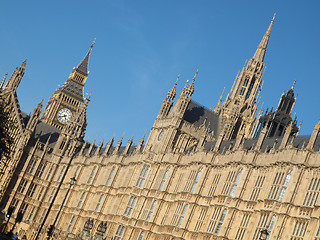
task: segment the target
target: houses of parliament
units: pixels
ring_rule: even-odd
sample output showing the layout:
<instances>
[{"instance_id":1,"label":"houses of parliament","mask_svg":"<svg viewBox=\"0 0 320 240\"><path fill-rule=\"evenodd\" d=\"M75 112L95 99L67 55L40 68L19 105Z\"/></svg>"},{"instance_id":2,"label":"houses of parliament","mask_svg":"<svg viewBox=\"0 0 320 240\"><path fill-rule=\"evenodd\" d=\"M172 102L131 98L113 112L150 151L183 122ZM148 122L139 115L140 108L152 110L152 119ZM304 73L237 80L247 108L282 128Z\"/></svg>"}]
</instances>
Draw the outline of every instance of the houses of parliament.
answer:
<instances>
[{"instance_id":1,"label":"houses of parliament","mask_svg":"<svg viewBox=\"0 0 320 240\"><path fill-rule=\"evenodd\" d=\"M299 136L300 127L292 113L296 98L294 83L279 98L279 104L270 110L258 111L258 99L263 87L264 61L273 23L273 18L254 54L236 76L231 89L224 99L222 95L213 109L209 109L191 99L196 86L196 76L185 85L180 94L176 92L177 81L166 93L149 135L143 137L134 146L132 137L127 143L111 140L98 143L84 141L86 126L86 113L91 96L84 97L84 87L89 74L89 60L93 47L93 43L81 62L74 67L64 84L54 92L46 104L41 101L31 114L27 115L20 108L17 89L26 69L26 61L16 68L9 79L2 79L0 94L15 126L10 133L14 140L9 157L2 157L0 168L0 221L9 229L14 227L14 232L31 240L46 239L51 227L51 239L168 240L221 240L258 240L263 230L267 230L269 240L320 240L320 155L319 122L315 124L313 131L309 136ZM14 210L7 224L6 214L9 208ZM22 221L14 224L19 212L23 214Z\"/></svg>"}]
</instances>

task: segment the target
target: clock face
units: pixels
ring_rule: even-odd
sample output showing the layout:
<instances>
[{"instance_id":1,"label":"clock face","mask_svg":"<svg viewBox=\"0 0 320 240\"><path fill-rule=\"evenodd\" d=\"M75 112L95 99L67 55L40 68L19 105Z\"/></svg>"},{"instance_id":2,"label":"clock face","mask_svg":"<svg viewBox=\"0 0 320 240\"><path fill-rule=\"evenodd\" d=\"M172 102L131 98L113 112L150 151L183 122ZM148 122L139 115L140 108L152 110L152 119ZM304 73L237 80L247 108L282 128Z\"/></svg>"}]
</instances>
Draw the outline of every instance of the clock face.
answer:
<instances>
[{"instance_id":1,"label":"clock face","mask_svg":"<svg viewBox=\"0 0 320 240\"><path fill-rule=\"evenodd\" d=\"M158 136L158 140L159 142L162 138L164 134L164 131L161 131Z\"/></svg>"},{"instance_id":2,"label":"clock face","mask_svg":"<svg viewBox=\"0 0 320 240\"><path fill-rule=\"evenodd\" d=\"M57 119L58 119L60 123L64 124L68 124L67 123L71 117L72 116L72 112L67 108L63 108L59 110L57 114Z\"/></svg>"}]
</instances>

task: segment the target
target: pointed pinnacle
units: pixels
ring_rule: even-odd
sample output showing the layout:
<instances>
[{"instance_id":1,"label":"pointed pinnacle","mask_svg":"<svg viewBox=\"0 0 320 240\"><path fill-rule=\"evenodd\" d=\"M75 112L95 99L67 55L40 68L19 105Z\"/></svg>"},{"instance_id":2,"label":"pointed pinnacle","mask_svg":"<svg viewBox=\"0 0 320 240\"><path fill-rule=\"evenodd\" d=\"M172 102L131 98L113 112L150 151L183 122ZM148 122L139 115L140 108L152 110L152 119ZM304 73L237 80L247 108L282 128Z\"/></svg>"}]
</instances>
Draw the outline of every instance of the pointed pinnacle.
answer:
<instances>
[{"instance_id":1,"label":"pointed pinnacle","mask_svg":"<svg viewBox=\"0 0 320 240\"><path fill-rule=\"evenodd\" d=\"M96 39L95 37L90 47L92 49L95 43Z\"/></svg>"},{"instance_id":2,"label":"pointed pinnacle","mask_svg":"<svg viewBox=\"0 0 320 240\"><path fill-rule=\"evenodd\" d=\"M24 67L26 66L27 58L23 61L23 62L21 66Z\"/></svg>"},{"instance_id":3,"label":"pointed pinnacle","mask_svg":"<svg viewBox=\"0 0 320 240\"><path fill-rule=\"evenodd\" d=\"M0 88L1 90L3 86L5 81L8 74L8 72L6 72L0 84Z\"/></svg>"},{"instance_id":4,"label":"pointed pinnacle","mask_svg":"<svg viewBox=\"0 0 320 240\"><path fill-rule=\"evenodd\" d=\"M294 87L296 83L296 79L295 78L292 86L291 89L294 89Z\"/></svg>"},{"instance_id":5,"label":"pointed pinnacle","mask_svg":"<svg viewBox=\"0 0 320 240\"><path fill-rule=\"evenodd\" d=\"M198 69L197 69L195 74L192 80L192 82L194 82L196 77L198 73Z\"/></svg>"},{"instance_id":6,"label":"pointed pinnacle","mask_svg":"<svg viewBox=\"0 0 320 240\"><path fill-rule=\"evenodd\" d=\"M176 81L174 85L176 86L178 81L180 77L180 73L177 77Z\"/></svg>"}]
</instances>

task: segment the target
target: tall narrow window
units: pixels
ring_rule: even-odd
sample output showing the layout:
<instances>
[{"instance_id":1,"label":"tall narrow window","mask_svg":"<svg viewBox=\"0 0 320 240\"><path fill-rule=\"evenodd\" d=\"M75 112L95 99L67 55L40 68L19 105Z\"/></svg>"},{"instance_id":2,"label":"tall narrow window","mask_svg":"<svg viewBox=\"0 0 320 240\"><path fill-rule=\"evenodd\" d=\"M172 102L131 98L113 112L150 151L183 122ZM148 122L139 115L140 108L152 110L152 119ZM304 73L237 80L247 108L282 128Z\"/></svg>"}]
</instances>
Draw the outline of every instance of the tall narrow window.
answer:
<instances>
[{"instance_id":1,"label":"tall narrow window","mask_svg":"<svg viewBox=\"0 0 320 240\"><path fill-rule=\"evenodd\" d=\"M166 180L168 176L170 169L170 168L169 166L166 170L166 171L163 176L159 187L159 190L162 191Z\"/></svg>"},{"instance_id":2,"label":"tall narrow window","mask_svg":"<svg viewBox=\"0 0 320 240\"><path fill-rule=\"evenodd\" d=\"M224 209L217 225L217 227L215 233L215 234L219 234L221 228L226 215L227 211L228 210Z\"/></svg>"},{"instance_id":3,"label":"tall narrow window","mask_svg":"<svg viewBox=\"0 0 320 240\"><path fill-rule=\"evenodd\" d=\"M83 192L78 203L77 208L80 208L82 204L86 193L84 192Z\"/></svg>"},{"instance_id":4,"label":"tall narrow window","mask_svg":"<svg viewBox=\"0 0 320 240\"><path fill-rule=\"evenodd\" d=\"M29 222L31 220L35 211L35 207L33 207L27 219Z\"/></svg>"},{"instance_id":5,"label":"tall narrow window","mask_svg":"<svg viewBox=\"0 0 320 240\"><path fill-rule=\"evenodd\" d=\"M144 165L143 169L141 171L140 175L136 184L137 187L142 188L144 182L146 178L149 168L149 166L145 165Z\"/></svg>"},{"instance_id":6,"label":"tall narrow window","mask_svg":"<svg viewBox=\"0 0 320 240\"><path fill-rule=\"evenodd\" d=\"M99 209L104 196L104 194L101 194L101 195L97 204L96 207L95 211L98 211Z\"/></svg>"},{"instance_id":7,"label":"tall narrow window","mask_svg":"<svg viewBox=\"0 0 320 240\"><path fill-rule=\"evenodd\" d=\"M53 170L53 167L51 167L46 178L47 182L48 181L50 177Z\"/></svg>"},{"instance_id":8,"label":"tall narrow window","mask_svg":"<svg viewBox=\"0 0 320 240\"><path fill-rule=\"evenodd\" d=\"M294 227L291 238L293 240L297 239L298 240L303 240L304 237L308 226L308 223L305 221L303 221L297 220Z\"/></svg>"},{"instance_id":9,"label":"tall narrow window","mask_svg":"<svg viewBox=\"0 0 320 240\"><path fill-rule=\"evenodd\" d=\"M36 164L35 158L34 160L33 157L30 161L29 165L27 169L27 173L33 174L32 173Z\"/></svg>"},{"instance_id":10,"label":"tall narrow window","mask_svg":"<svg viewBox=\"0 0 320 240\"><path fill-rule=\"evenodd\" d=\"M15 200L14 198L11 204L11 206L15 207L16 208L19 202L19 200L15 198Z\"/></svg>"},{"instance_id":11,"label":"tall narrow window","mask_svg":"<svg viewBox=\"0 0 320 240\"><path fill-rule=\"evenodd\" d=\"M187 180L183 191L186 192L190 192L195 178L196 176L197 171L196 170L192 170L189 175Z\"/></svg>"},{"instance_id":12,"label":"tall narrow window","mask_svg":"<svg viewBox=\"0 0 320 240\"><path fill-rule=\"evenodd\" d=\"M239 169L233 184L229 195L231 197L233 197L237 186L240 179L241 173L242 173L242 169Z\"/></svg>"},{"instance_id":13,"label":"tall narrow window","mask_svg":"<svg viewBox=\"0 0 320 240\"><path fill-rule=\"evenodd\" d=\"M41 163L37 172L36 176L40 178L41 178L45 169L46 165L45 163Z\"/></svg>"},{"instance_id":14,"label":"tall narrow window","mask_svg":"<svg viewBox=\"0 0 320 240\"><path fill-rule=\"evenodd\" d=\"M235 239L238 240L243 240L244 238L244 236L246 232L248 225L249 222L251 217L251 215L252 214L244 213L237 232Z\"/></svg>"},{"instance_id":15,"label":"tall narrow window","mask_svg":"<svg viewBox=\"0 0 320 240\"><path fill-rule=\"evenodd\" d=\"M53 189L49 198L48 202L51 203L52 200L55 194L56 189Z\"/></svg>"},{"instance_id":16,"label":"tall narrow window","mask_svg":"<svg viewBox=\"0 0 320 240\"><path fill-rule=\"evenodd\" d=\"M74 174L74 178L76 178L77 179L80 168L80 167L79 165L76 169L75 173Z\"/></svg>"},{"instance_id":17,"label":"tall narrow window","mask_svg":"<svg viewBox=\"0 0 320 240\"><path fill-rule=\"evenodd\" d=\"M236 174L235 171L229 171L228 176L227 174L227 178L224 184L221 194L224 195L228 195L230 191L232 183L233 183L235 175Z\"/></svg>"},{"instance_id":18,"label":"tall narrow window","mask_svg":"<svg viewBox=\"0 0 320 240\"><path fill-rule=\"evenodd\" d=\"M195 232L200 232L201 230L202 225L203 227L204 220L206 216L207 212L208 209L206 207L202 207L204 208L201 208L199 216L194 229Z\"/></svg>"},{"instance_id":19,"label":"tall narrow window","mask_svg":"<svg viewBox=\"0 0 320 240\"><path fill-rule=\"evenodd\" d=\"M259 176L258 177L256 181L250 197L251 202L252 201L256 201L258 199L261 189L262 189L265 178L266 177L261 175Z\"/></svg>"},{"instance_id":20,"label":"tall narrow window","mask_svg":"<svg viewBox=\"0 0 320 240\"><path fill-rule=\"evenodd\" d=\"M148 213L146 220L149 221L150 220L155 207L157 203L157 201L155 200L152 205Z\"/></svg>"},{"instance_id":21,"label":"tall narrow window","mask_svg":"<svg viewBox=\"0 0 320 240\"><path fill-rule=\"evenodd\" d=\"M142 231L139 236L138 240L142 240L144 235L144 232Z\"/></svg>"},{"instance_id":22,"label":"tall narrow window","mask_svg":"<svg viewBox=\"0 0 320 240\"><path fill-rule=\"evenodd\" d=\"M24 202L22 202L20 210L21 212L25 213L28 207L28 204Z\"/></svg>"},{"instance_id":23,"label":"tall narrow window","mask_svg":"<svg viewBox=\"0 0 320 240\"><path fill-rule=\"evenodd\" d=\"M184 207L179 219L177 226L178 227L180 227L185 216L186 212L188 208L188 204L187 203Z\"/></svg>"},{"instance_id":24,"label":"tall narrow window","mask_svg":"<svg viewBox=\"0 0 320 240\"><path fill-rule=\"evenodd\" d=\"M95 165L92 171L88 180L87 184L91 184L93 178L96 170L96 166Z\"/></svg>"},{"instance_id":25,"label":"tall narrow window","mask_svg":"<svg viewBox=\"0 0 320 240\"><path fill-rule=\"evenodd\" d=\"M106 183L106 186L110 186L112 177L113 177L114 172L116 168L114 167L116 166L113 166L110 173Z\"/></svg>"},{"instance_id":26,"label":"tall narrow window","mask_svg":"<svg viewBox=\"0 0 320 240\"><path fill-rule=\"evenodd\" d=\"M285 181L281 189L281 190L278 200L281 201L283 200L287 187L291 178L292 172L291 168L290 170L288 170L285 180Z\"/></svg>"},{"instance_id":27,"label":"tall narrow window","mask_svg":"<svg viewBox=\"0 0 320 240\"><path fill-rule=\"evenodd\" d=\"M194 193L196 187L200 178L201 172L202 172L202 168L199 168L199 169L195 178L193 182L192 187L190 192L193 193Z\"/></svg>"},{"instance_id":28,"label":"tall narrow window","mask_svg":"<svg viewBox=\"0 0 320 240\"><path fill-rule=\"evenodd\" d=\"M22 193L22 195L25 190L26 186L28 182L27 180L23 179L22 179L20 184L17 190L17 192Z\"/></svg>"},{"instance_id":29,"label":"tall narrow window","mask_svg":"<svg viewBox=\"0 0 320 240\"><path fill-rule=\"evenodd\" d=\"M39 202L41 198L44 190L44 187L42 187L38 195L37 199Z\"/></svg>"},{"instance_id":30,"label":"tall narrow window","mask_svg":"<svg viewBox=\"0 0 320 240\"><path fill-rule=\"evenodd\" d=\"M166 222L168 216L171 209L172 204L171 206L171 204L167 204L166 210L163 217L162 216L161 225L164 225Z\"/></svg>"},{"instance_id":31,"label":"tall narrow window","mask_svg":"<svg viewBox=\"0 0 320 240\"><path fill-rule=\"evenodd\" d=\"M131 214L137 199L136 197L131 196L131 197L127 205L127 207L124 213L124 215L129 217Z\"/></svg>"},{"instance_id":32,"label":"tall narrow window","mask_svg":"<svg viewBox=\"0 0 320 240\"><path fill-rule=\"evenodd\" d=\"M276 218L276 217L274 214L270 219L270 214L268 213L262 212L258 221L256 229L253 237L252 240L259 240L260 238L260 234L262 230L266 229L270 232L271 232L275 222ZM267 238L268 240L270 236L270 233Z\"/></svg>"},{"instance_id":33,"label":"tall narrow window","mask_svg":"<svg viewBox=\"0 0 320 240\"><path fill-rule=\"evenodd\" d=\"M247 76L246 79L244 81L243 86L246 87L248 85L249 79Z\"/></svg>"},{"instance_id":34,"label":"tall narrow window","mask_svg":"<svg viewBox=\"0 0 320 240\"><path fill-rule=\"evenodd\" d=\"M220 230L224 220L227 213L227 209L223 209L222 207L215 207L212 215L210 219L209 224L207 230L207 232L212 233L219 234Z\"/></svg>"},{"instance_id":35,"label":"tall narrow window","mask_svg":"<svg viewBox=\"0 0 320 240\"><path fill-rule=\"evenodd\" d=\"M121 238L123 235L125 228L124 226L120 225L119 226L113 239L114 240L121 240Z\"/></svg>"},{"instance_id":36,"label":"tall narrow window","mask_svg":"<svg viewBox=\"0 0 320 240\"><path fill-rule=\"evenodd\" d=\"M57 180L57 182L60 182L61 180L65 170L65 166L64 165Z\"/></svg>"},{"instance_id":37,"label":"tall narrow window","mask_svg":"<svg viewBox=\"0 0 320 240\"><path fill-rule=\"evenodd\" d=\"M228 195L232 197L233 197L234 194L238 183L239 182L242 171L241 167L237 172L235 171L231 171L229 172L223 188L221 194L224 195Z\"/></svg>"},{"instance_id":38,"label":"tall narrow window","mask_svg":"<svg viewBox=\"0 0 320 240\"><path fill-rule=\"evenodd\" d=\"M32 198L34 194L37 187L38 186L34 183L31 183L27 196L31 198Z\"/></svg>"},{"instance_id":39,"label":"tall narrow window","mask_svg":"<svg viewBox=\"0 0 320 240\"><path fill-rule=\"evenodd\" d=\"M174 189L174 193L176 193L180 190L182 181L184 177L184 173L180 173L180 174L177 181L176 180L176 185Z\"/></svg>"},{"instance_id":40,"label":"tall narrow window","mask_svg":"<svg viewBox=\"0 0 320 240\"><path fill-rule=\"evenodd\" d=\"M277 172L275 176L269 193L268 198L271 199L282 201L292 174L292 170L290 168L287 173L286 175L285 172Z\"/></svg>"},{"instance_id":41,"label":"tall narrow window","mask_svg":"<svg viewBox=\"0 0 320 240\"><path fill-rule=\"evenodd\" d=\"M312 178L308 188L308 190L304 199L303 204L305 206L311 206L313 207L316 203L319 195L320 179L320 178Z\"/></svg>"},{"instance_id":42,"label":"tall narrow window","mask_svg":"<svg viewBox=\"0 0 320 240\"><path fill-rule=\"evenodd\" d=\"M178 203L178 204L172 219L171 221L171 225L177 225L175 226L180 227L185 216L186 212L188 208L188 204Z\"/></svg>"},{"instance_id":43,"label":"tall narrow window","mask_svg":"<svg viewBox=\"0 0 320 240\"><path fill-rule=\"evenodd\" d=\"M255 81L255 79L252 79L252 80L248 88L246 96L246 99L249 98L250 95L254 85Z\"/></svg>"},{"instance_id":44,"label":"tall narrow window","mask_svg":"<svg viewBox=\"0 0 320 240\"><path fill-rule=\"evenodd\" d=\"M44 209L40 218L40 223L42 223L47 211L47 209Z\"/></svg>"},{"instance_id":45,"label":"tall narrow window","mask_svg":"<svg viewBox=\"0 0 320 240\"><path fill-rule=\"evenodd\" d=\"M70 232L74 222L75 218L75 217L74 215L71 219L71 220L68 227L67 231Z\"/></svg>"},{"instance_id":46,"label":"tall narrow window","mask_svg":"<svg viewBox=\"0 0 320 240\"><path fill-rule=\"evenodd\" d=\"M209 197L213 197L215 193L217 187L219 183L221 176L221 174L215 174L213 178L213 180L210 187L208 194Z\"/></svg>"}]
</instances>

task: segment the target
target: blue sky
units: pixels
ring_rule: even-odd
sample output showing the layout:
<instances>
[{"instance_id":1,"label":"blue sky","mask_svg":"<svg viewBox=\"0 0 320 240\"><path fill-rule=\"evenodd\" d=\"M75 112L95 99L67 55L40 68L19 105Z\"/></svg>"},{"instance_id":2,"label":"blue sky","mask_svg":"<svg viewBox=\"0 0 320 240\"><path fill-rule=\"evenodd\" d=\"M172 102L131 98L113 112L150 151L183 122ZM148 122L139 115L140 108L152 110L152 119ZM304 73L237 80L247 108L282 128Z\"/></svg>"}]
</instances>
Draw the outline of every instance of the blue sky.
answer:
<instances>
[{"instance_id":1,"label":"blue sky","mask_svg":"<svg viewBox=\"0 0 320 240\"><path fill-rule=\"evenodd\" d=\"M241 69L246 60L252 57L274 14L277 13L265 59L266 69L264 77L265 82L261 95L264 109L276 107L283 90L291 87L293 80L297 79L295 90L299 95L294 109L299 121L303 120L301 134L309 134L320 117L319 105L320 67L320 27L320 1L199 1L177 0L148 1L144 0L126 1L93 0L89 1L11 1L5 0L1 3L0 26L0 77L7 72L11 73L24 59L28 58L26 72L18 90L18 94L22 110L27 113L31 112L42 99L46 102L55 89L66 81L73 67L79 63L86 53L93 39L97 38L90 60L90 72L85 88L86 93L93 92L88 111L88 124L86 138L100 140L105 137L108 141L114 134L117 141L123 134L125 142L133 135L135 144L147 129L149 133L167 90L171 88L179 73L178 95L188 79L192 79L197 68L199 73L196 79L194 100L209 108L216 105L223 88L226 87L225 96L231 87L238 70Z\"/></svg>"}]
</instances>

